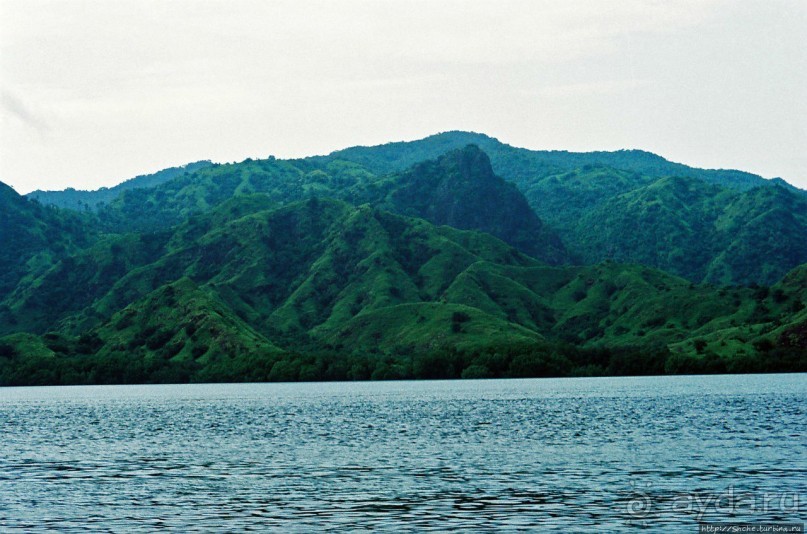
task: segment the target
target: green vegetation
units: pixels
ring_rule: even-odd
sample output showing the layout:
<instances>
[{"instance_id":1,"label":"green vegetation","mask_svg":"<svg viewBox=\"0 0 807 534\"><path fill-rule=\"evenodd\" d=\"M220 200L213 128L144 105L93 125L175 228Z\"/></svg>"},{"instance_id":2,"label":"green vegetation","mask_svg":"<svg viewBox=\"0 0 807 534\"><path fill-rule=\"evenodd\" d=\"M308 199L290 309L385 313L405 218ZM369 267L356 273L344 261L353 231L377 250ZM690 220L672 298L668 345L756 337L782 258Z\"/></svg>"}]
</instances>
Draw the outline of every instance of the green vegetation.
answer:
<instances>
[{"instance_id":1,"label":"green vegetation","mask_svg":"<svg viewBox=\"0 0 807 534\"><path fill-rule=\"evenodd\" d=\"M4 304L2 322L8 335L0 340L0 381L5 384L66 383L530 376L691 372L798 370L804 368L806 268L799 269L772 288L715 288L699 285L642 266L607 263L584 267L552 267L538 262L489 235L441 227L371 208L316 198L276 209L267 209L263 196L244 196L190 220L168 233L111 237L56 264L41 275L24 280Z\"/></svg>"},{"instance_id":2,"label":"green vegetation","mask_svg":"<svg viewBox=\"0 0 807 534\"><path fill-rule=\"evenodd\" d=\"M75 212L44 206L20 196L7 185L0 183L0 254L0 302L10 293L23 278L32 276L45 270L61 259L89 244L97 233L92 228L88 218Z\"/></svg>"},{"instance_id":3,"label":"green vegetation","mask_svg":"<svg viewBox=\"0 0 807 534\"><path fill-rule=\"evenodd\" d=\"M468 146L443 155L434 161L423 162L402 173L376 176L357 164L340 161L319 165L307 160L281 161L273 159L229 165L216 165L153 188L127 191L117 199L99 210L100 223L106 231L153 231L179 224L190 215L205 212L236 196L260 193L277 207L313 197L339 199L358 205L366 203L403 215L422 217L436 224L446 224L457 228L479 230L495 235L530 255L551 263L561 263L569 258L556 233L544 225L518 190L494 174L487 156L475 146Z\"/></svg>"},{"instance_id":4,"label":"green vegetation","mask_svg":"<svg viewBox=\"0 0 807 534\"><path fill-rule=\"evenodd\" d=\"M807 259L807 193L779 180L769 180L739 171L694 169L643 151L573 153L562 151L533 151L515 148L481 134L449 132L418 141L347 149L325 156L294 160L249 160L236 164L212 165L153 187L128 190L98 209L102 228L108 232L149 231L168 228L240 194L262 193L278 206L314 197L340 199L355 205L366 203L401 214L422 217L434 223L489 232L530 255L550 263L595 263L609 259L651 266L699 282L719 284L772 284Z\"/></svg>"},{"instance_id":5,"label":"green vegetation","mask_svg":"<svg viewBox=\"0 0 807 534\"><path fill-rule=\"evenodd\" d=\"M669 161L657 155L641 150L622 150L610 152L593 152L579 153L564 151L529 150L510 146L484 134L458 131L451 131L430 136L421 140L409 142L396 142L370 147L353 147L338 151L326 156L307 158L316 161L328 161L343 160L358 163L376 174L382 174L401 171L421 161L434 159L447 152L458 149L470 144L477 145L490 156L494 170L502 176L518 185L537 176L542 176L589 167L603 167L622 170L652 178L671 176L691 177L705 182L740 191L747 190L772 183L798 191L782 180L778 179L768 181L754 174L736 170L712 170L700 169Z\"/></svg>"},{"instance_id":6,"label":"green vegetation","mask_svg":"<svg viewBox=\"0 0 807 534\"><path fill-rule=\"evenodd\" d=\"M807 260L807 197L775 184L740 192L710 184L694 178L666 177L650 181L645 177L633 177L625 172L601 168L593 168L534 181L524 192L537 213L556 228L569 249L586 264L607 259L640 263L667 271L697 282L720 284L774 283L791 269Z\"/></svg>"},{"instance_id":7,"label":"green vegetation","mask_svg":"<svg viewBox=\"0 0 807 534\"><path fill-rule=\"evenodd\" d=\"M562 151L534 151L512 147L482 134L462 132L447 132L418 141L346 149L315 160L326 161L345 160L360 164L378 174L395 172L473 142L488 154L494 171L517 186L544 224L557 231L567 251L580 263L594 263L608 259L645 264L682 276L692 281L720 284L772 284L807 259L807 193L779 179L769 180L742 171L698 169L671 162L651 153L635 150L608 152L573 153Z\"/></svg>"},{"instance_id":8,"label":"green vegetation","mask_svg":"<svg viewBox=\"0 0 807 534\"><path fill-rule=\"evenodd\" d=\"M177 167L173 167L148 175L142 175L125 181L113 187L108 188L104 187L94 191L76 190L71 188L61 191L46 191L38 190L31 192L27 196L43 204L80 211L95 211L101 206L115 199L124 191L134 189L152 188L169 181L177 177L195 172L211 165L211 161L200 161Z\"/></svg>"},{"instance_id":9,"label":"green vegetation","mask_svg":"<svg viewBox=\"0 0 807 534\"><path fill-rule=\"evenodd\" d=\"M417 142L346 150L329 156L285 161L271 159L227 165L207 164L149 180L138 178L115 197L80 212L41 205L0 184L0 385L231 381L513 377L685 373L807 371L807 197L797 190L734 171L699 171L640 152L578 154L522 151L477 134L450 133Z\"/></svg>"},{"instance_id":10,"label":"green vegetation","mask_svg":"<svg viewBox=\"0 0 807 534\"><path fill-rule=\"evenodd\" d=\"M437 159L417 164L408 171L392 179L396 184L381 207L404 215L420 217L439 225L446 225L461 229L479 230L495 236L532 256L557 265L569 259L558 235L546 227L530 207L523 195L516 187L495 176L487 155L476 146L470 145L462 149L453 151Z\"/></svg>"}]
</instances>

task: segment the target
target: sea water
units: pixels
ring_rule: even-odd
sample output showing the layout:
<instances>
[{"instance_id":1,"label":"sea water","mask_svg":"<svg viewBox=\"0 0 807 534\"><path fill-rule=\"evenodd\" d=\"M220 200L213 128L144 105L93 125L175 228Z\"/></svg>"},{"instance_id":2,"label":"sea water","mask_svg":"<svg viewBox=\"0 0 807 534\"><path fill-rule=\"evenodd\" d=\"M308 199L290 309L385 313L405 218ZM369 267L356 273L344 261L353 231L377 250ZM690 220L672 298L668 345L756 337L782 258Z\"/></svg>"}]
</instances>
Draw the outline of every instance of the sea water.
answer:
<instances>
[{"instance_id":1,"label":"sea water","mask_svg":"<svg viewBox=\"0 0 807 534\"><path fill-rule=\"evenodd\" d=\"M807 515L807 375L770 375L336 383L175 385L0 388L0 531L72 530L145 531L170 528L177 531L266 530L299 531L377 529L394 531L430 529L612 531L637 528L694 533L701 521L806 521Z\"/></svg>"}]
</instances>

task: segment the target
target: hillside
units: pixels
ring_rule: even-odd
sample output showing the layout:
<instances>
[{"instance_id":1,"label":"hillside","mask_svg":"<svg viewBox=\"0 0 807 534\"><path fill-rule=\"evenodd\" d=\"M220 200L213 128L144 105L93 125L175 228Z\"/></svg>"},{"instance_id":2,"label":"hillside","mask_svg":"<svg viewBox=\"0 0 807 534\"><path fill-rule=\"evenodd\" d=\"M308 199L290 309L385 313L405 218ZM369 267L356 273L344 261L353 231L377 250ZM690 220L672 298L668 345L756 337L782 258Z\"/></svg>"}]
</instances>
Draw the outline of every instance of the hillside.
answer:
<instances>
[{"instance_id":1,"label":"hillside","mask_svg":"<svg viewBox=\"0 0 807 534\"><path fill-rule=\"evenodd\" d=\"M474 145L468 145L462 149L449 152L435 160L430 160L417 164L400 175L394 175L391 179L395 184L381 206L396 213L423 218L435 224L451 226L455 228L478 230L496 236L529 255L554 264L563 263L568 257L560 238L546 226L529 206L523 194L514 186L505 182L494 173L487 155Z\"/></svg>"},{"instance_id":2,"label":"hillside","mask_svg":"<svg viewBox=\"0 0 807 534\"><path fill-rule=\"evenodd\" d=\"M543 375L790 370L804 369L805 269L796 270L772 289L696 287L683 279L641 266L611 263L582 267L552 267L535 260L488 234L457 230L371 208L315 198L275 209L264 194L235 198L168 231L155 234L111 236L22 282L0 308L0 384L329 379Z\"/></svg>"},{"instance_id":3,"label":"hillside","mask_svg":"<svg viewBox=\"0 0 807 534\"><path fill-rule=\"evenodd\" d=\"M95 234L89 219L71 211L42 206L19 195L10 187L0 182L0 263L0 301L26 276L34 275L48 268L60 259L90 243Z\"/></svg>"},{"instance_id":4,"label":"hillside","mask_svg":"<svg viewBox=\"0 0 807 534\"><path fill-rule=\"evenodd\" d=\"M109 383L269 380L327 380L790 371L807 370L807 195L792 187L743 173L692 169L637 151L583 154L525 151L477 134L450 132L415 142L353 148L326 156L292 160L270 159L223 165L203 163L132 180L115 191L86 192L96 209L75 210L43 205L0 186L0 384Z\"/></svg>"},{"instance_id":5,"label":"hillside","mask_svg":"<svg viewBox=\"0 0 807 534\"><path fill-rule=\"evenodd\" d=\"M556 229L567 247L586 264L608 259L641 263L673 273L694 281L704 281L720 285L739 284L773 284L793 268L807 261L807 197L775 184L743 191L727 189L692 178L668 177L658 179L634 178L601 167L533 181L524 193L539 216Z\"/></svg>"},{"instance_id":6,"label":"hillside","mask_svg":"<svg viewBox=\"0 0 807 534\"><path fill-rule=\"evenodd\" d=\"M99 212L101 223L110 231L150 231L167 228L180 223L192 214L203 213L238 195L261 193L276 207L313 197L339 199L358 205L367 203L396 213L424 218L434 223L487 232L502 239L530 255L550 263L561 263L569 259L562 243L555 232L542 223L517 189L494 174L487 156L475 146L468 146L443 155L432 161L422 162L403 172L378 176L355 164L338 161L320 166L303 160L283 161L273 159L228 165L217 165L152 188L126 192Z\"/></svg>"},{"instance_id":7,"label":"hillside","mask_svg":"<svg viewBox=\"0 0 807 534\"><path fill-rule=\"evenodd\" d=\"M202 166L194 172L175 173L172 179L149 182L134 180L140 187L122 192L99 208L100 227L111 233L164 230L241 194L264 193L277 207L312 197L340 199L355 205L366 203L402 214L424 217L434 223L489 232L533 256L551 263L595 263L609 259L644 264L699 282L722 284L772 284L807 259L803 236L807 234L807 193L779 180L769 180L739 171L697 169L673 162L647 152L632 150L582 153L528 150L509 146L481 133L447 132L416 141L345 149L323 156L292 160L249 160L236 164ZM473 180L459 179L462 155L468 146L479 147L488 157L469 157L478 167ZM517 191L491 176L499 176L517 186Z\"/></svg>"},{"instance_id":8,"label":"hillside","mask_svg":"<svg viewBox=\"0 0 807 534\"><path fill-rule=\"evenodd\" d=\"M673 273L693 281L720 284L772 284L798 265L807 261L807 193L780 180L769 180L739 171L698 169L671 162L651 153L633 150L610 152L573 153L562 151L535 151L511 147L485 135L463 132L447 132L416 141L346 149L313 160L322 162L348 160L377 173L393 172L420 159L426 159L466 143L475 143L489 155L495 173L512 182L523 192L529 204L545 225L556 231L570 256L583 263L595 263L609 259L640 263Z\"/></svg>"}]
</instances>

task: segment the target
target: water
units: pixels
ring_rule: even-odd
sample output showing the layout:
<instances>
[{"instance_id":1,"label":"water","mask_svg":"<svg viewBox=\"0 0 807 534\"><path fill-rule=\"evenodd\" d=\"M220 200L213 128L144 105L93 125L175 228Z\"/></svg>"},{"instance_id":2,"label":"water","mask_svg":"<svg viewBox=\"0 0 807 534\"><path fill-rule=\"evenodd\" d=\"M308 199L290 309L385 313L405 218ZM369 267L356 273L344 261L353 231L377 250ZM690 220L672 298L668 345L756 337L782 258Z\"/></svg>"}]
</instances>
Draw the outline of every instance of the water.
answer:
<instances>
[{"instance_id":1,"label":"water","mask_svg":"<svg viewBox=\"0 0 807 534\"><path fill-rule=\"evenodd\" d=\"M807 520L806 376L776 375L359 383L60 387L0 389L0 530L150 530L170 528L178 531L376 529L388 530L517 529L613 531L639 527L655 530L694 532L698 520Z\"/></svg>"}]
</instances>

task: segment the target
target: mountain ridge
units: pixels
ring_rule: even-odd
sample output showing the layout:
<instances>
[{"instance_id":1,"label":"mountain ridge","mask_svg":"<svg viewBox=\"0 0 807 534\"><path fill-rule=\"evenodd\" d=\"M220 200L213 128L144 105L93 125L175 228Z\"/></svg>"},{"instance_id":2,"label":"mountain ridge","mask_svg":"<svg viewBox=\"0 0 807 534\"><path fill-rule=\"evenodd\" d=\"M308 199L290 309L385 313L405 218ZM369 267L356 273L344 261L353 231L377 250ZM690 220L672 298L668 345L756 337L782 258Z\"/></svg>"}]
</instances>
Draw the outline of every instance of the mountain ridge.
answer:
<instances>
[{"instance_id":1,"label":"mountain ridge","mask_svg":"<svg viewBox=\"0 0 807 534\"><path fill-rule=\"evenodd\" d=\"M350 161L325 157L296 160L259 160L211 167L151 189L130 190L98 212L108 231L149 231L177 224L193 213L205 211L235 195L261 192L280 205L314 196L338 198L354 204L368 203L401 213L424 217L437 223L490 232L526 252L551 263L575 262L594 263L608 259L642 263L699 281L721 284L772 284L797 265L807 262L803 234L807 234L807 196L771 181L760 187L734 188L696 176L652 175L602 165L586 164L572 169L536 162L528 152L501 152L485 159L495 175L511 179L507 184L497 183L496 190L481 194L480 182L454 180L464 188L455 192L424 176L441 174L445 184L450 173L437 162L448 154L462 154L468 145L413 164L403 171L391 171L398 163L389 163L404 146L403 160L430 154L407 143L362 149L361 156ZM766 257L755 252L756 243L771 243L774 253ZM439 153L453 137L449 136L428 150ZM480 140L475 134L462 134L460 141ZM788 206L789 213L776 208L776 201ZM376 174L372 169L387 169L387 174ZM462 220L451 215L452 210L463 214ZM722 228L731 220L732 231ZM513 183L520 194L508 189ZM522 194L530 210L523 205Z\"/></svg>"},{"instance_id":2,"label":"mountain ridge","mask_svg":"<svg viewBox=\"0 0 807 534\"><path fill-rule=\"evenodd\" d=\"M455 134L425 141L355 150L339 157L252 160L183 171L152 186L130 188L91 211L46 206L0 185L0 384L380 379L795 371L807 369L807 199L776 181L753 187L724 185L734 174L666 175L666 161L651 154L611 154L605 163L569 153L537 156L473 134ZM477 139L493 148L490 155L478 144L449 145Z\"/></svg>"},{"instance_id":3,"label":"mountain ridge","mask_svg":"<svg viewBox=\"0 0 807 534\"><path fill-rule=\"evenodd\" d=\"M99 205L111 201L124 191L133 189L150 188L155 187L185 173L191 173L213 164L210 160L203 160L175 167L171 167L149 174L136 176L110 187L104 187L94 190L78 190L71 188L56 191L36 190L26 194L25 196L46 205L52 205L62 208L67 208L80 211L85 210L93 211L98 209Z\"/></svg>"},{"instance_id":4,"label":"mountain ridge","mask_svg":"<svg viewBox=\"0 0 807 534\"><path fill-rule=\"evenodd\" d=\"M683 279L645 267L609 262L591 266L568 267L543 264L487 234L433 225L422 219L403 217L366 205L356 207L341 201L313 198L278 208L266 208L259 197L239 197L162 235L113 237L103 245L106 257L95 251L67 262L61 260L47 273L26 283L33 289L19 306L8 302L0 312L0 324L6 325L0 344L0 383L25 383L23 370L32 371L30 380L59 381L174 381L386 378L482 376L532 376L590 372L701 372L798 369L807 280L801 267L772 289L696 287ZM34 327L23 322L44 306L51 314ZM108 268L124 260L131 263L123 272ZM95 282L63 279L73 273Z\"/></svg>"},{"instance_id":5,"label":"mountain ridge","mask_svg":"<svg viewBox=\"0 0 807 534\"><path fill-rule=\"evenodd\" d=\"M503 161L506 157L517 153L521 157L533 158L534 164L546 168L573 169L587 165L602 165L622 170L640 172L658 177L675 175L696 177L708 182L725 184L729 180L736 181L735 187L745 189L775 183L785 182L788 187L807 194L807 192L778 177L767 179L755 174L735 169L702 169L670 161L660 155L641 149L624 149L609 151L574 152L563 150L545 150L521 148L501 142L495 138L482 133L455 130L443 132L412 141L391 142L378 145L351 147L335 151L327 155L311 157L328 160L343 159L360 163L379 172L388 172L402 169L417 161L433 158L440 154L467 144L476 144L489 154L496 172L515 182L519 182L519 174L507 168ZM381 153L380 157L367 158L367 153Z\"/></svg>"},{"instance_id":6,"label":"mountain ridge","mask_svg":"<svg viewBox=\"0 0 807 534\"><path fill-rule=\"evenodd\" d=\"M589 162L595 157L619 158L624 153L599 153L537 152L511 148L486 135L451 131L414 142L345 149L327 156L290 160L248 160L239 164L212 164L193 173L184 173L154 187L130 189L99 209L98 214L103 232L154 231L178 224L194 213L208 210L234 196L253 193L266 194L277 206L314 196L338 198L354 204L368 203L400 213L424 217L436 223L489 232L549 263L577 262L594 263L608 259L642 263L699 281L721 284L774 283L793 267L807 261L807 255L802 234L807 233L807 196L776 182L761 180L765 187L729 188L700 176L651 175ZM437 162L431 174L448 180L449 170L440 168L439 160L451 161L447 154L462 154L471 144L442 153L446 148L469 141L479 141L494 152L481 163L486 172L496 174L496 161L527 200L529 210L518 195L500 182L488 192L481 189L483 181L454 180L465 189L453 191L451 186L437 187L420 175ZM625 152L653 169L667 161L648 152ZM391 170L432 152L440 154L431 160L419 161L404 170L375 175L370 169ZM544 160L547 156L576 159L569 164L586 164L570 170ZM696 194L683 203L677 192L685 182ZM767 243L773 253L759 254L757 243ZM786 210L776 208L777 202L787 206Z\"/></svg>"},{"instance_id":7,"label":"mountain ridge","mask_svg":"<svg viewBox=\"0 0 807 534\"><path fill-rule=\"evenodd\" d=\"M329 154L289 159L289 161L309 160L317 161L345 159L353 161L362 159L361 152L392 152L408 146L411 153L420 150L417 145L434 144L437 148L428 150L428 156L398 158L387 155L387 164L379 172L389 172L389 168L400 171L422 160L435 158L449 151L471 144L477 145L487 152L498 153L497 148L540 155L555 163L564 157L571 161L558 167L570 169L587 165L603 165L624 170L640 170L656 169L654 176L712 173L740 179L742 189L773 183L807 193L804 189L797 187L780 177L765 178L756 174L736 169L703 169L671 161L660 155L646 150L633 148L608 151L594 151L578 152L563 150L548 150L521 148L500 141L496 138L483 133L457 130L451 130L408 141L396 141L373 145L358 145L333 151ZM181 166L167 168L152 174L142 175L124 181L116 185L87 191L68 188L64 190L35 190L25 195L44 203L81 210L82 204L60 200L58 194L74 193L83 194L87 193L116 192L132 188L149 188L167 181L166 176L175 177L180 172L191 172L212 165L219 165L207 159ZM627 155L636 161L627 167L613 163ZM92 207L101 201L87 202ZM660 169L677 169L676 173Z\"/></svg>"}]
</instances>

